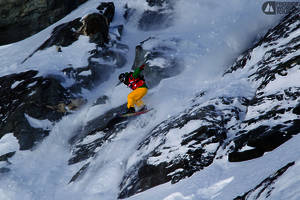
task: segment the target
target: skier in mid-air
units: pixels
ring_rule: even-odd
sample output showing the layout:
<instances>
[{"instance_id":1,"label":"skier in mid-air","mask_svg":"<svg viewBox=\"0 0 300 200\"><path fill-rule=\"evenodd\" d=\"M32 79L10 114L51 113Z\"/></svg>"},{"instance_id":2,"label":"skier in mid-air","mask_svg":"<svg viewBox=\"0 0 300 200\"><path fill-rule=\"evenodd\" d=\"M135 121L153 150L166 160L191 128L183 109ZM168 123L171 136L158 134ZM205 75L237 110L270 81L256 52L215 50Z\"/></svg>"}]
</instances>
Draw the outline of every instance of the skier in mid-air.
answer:
<instances>
[{"instance_id":1,"label":"skier in mid-air","mask_svg":"<svg viewBox=\"0 0 300 200\"><path fill-rule=\"evenodd\" d=\"M126 114L129 113L135 113L135 105L142 110L146 109L146 107L143 101L142 100L143 97L147 94L148 88L145 81L143 75L142 77L141 72L144 68L146 64L143 64L132 72L121 73L119 76L119 80L133 90L128 96L127 99L127 110Z\"/></svg>"}]
</instances>

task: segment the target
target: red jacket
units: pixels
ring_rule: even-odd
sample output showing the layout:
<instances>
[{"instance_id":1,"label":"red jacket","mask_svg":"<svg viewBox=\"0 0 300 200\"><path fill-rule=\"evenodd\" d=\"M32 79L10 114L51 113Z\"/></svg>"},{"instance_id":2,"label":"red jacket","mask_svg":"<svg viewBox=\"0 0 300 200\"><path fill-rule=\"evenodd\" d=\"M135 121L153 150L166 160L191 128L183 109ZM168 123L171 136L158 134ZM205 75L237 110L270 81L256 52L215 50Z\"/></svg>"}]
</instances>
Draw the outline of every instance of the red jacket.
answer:
<instances>
[{"instance_id":1,"label":"red jacket","mask_svg":"<svg viewBox=\"0 0 300 200\"><path fill-rule=\"evenodd\" d=\"M126 73L125 72L126 78L125 83L123 84L125 84L133 90L137 89L138 88L144 87L147 88L144 78L141 76L140 75L140 74L144 67L144 65L140 66L140 67L135 69L134 72Z\"/></svg>"}]
</instances>

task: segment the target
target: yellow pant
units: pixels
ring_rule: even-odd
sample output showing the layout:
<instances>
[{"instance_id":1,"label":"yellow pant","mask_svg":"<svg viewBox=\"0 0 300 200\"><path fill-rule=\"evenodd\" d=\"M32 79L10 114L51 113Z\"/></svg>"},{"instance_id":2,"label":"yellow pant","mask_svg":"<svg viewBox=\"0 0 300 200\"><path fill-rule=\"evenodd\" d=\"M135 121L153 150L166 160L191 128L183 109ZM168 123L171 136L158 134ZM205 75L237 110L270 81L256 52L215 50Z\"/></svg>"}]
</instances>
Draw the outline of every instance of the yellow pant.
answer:
<instances>
[{"instance_id":1,"label":"yellow pant","mask_svg":"<svg viewBox=\"0 0 300 200\"><path fill-rule=\"evenodd\" d=\"M143 106L144 104L142 100L142 99L146 94L148 90L147 88L138 88L134 90L128 95L127 99L128 101L127 107L129 107L127 108L134 107L134 105L137 105L139 107Z\"/></svg>"}]
</instances>

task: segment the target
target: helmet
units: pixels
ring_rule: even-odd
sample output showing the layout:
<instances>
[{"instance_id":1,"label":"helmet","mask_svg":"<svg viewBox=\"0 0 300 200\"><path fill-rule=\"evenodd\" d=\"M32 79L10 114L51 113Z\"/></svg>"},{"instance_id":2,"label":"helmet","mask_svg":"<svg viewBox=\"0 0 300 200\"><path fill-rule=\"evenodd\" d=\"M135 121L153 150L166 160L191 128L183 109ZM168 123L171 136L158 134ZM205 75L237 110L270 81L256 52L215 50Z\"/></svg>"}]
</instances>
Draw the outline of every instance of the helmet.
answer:
<instances>
[{"instance_id":1,"label":"helmet","mask_svg":"<svg viewBox=\"0 0 300 200\"><path fill-rule=\"evenodd\" d=\"M121 73L119 76L120 83L121 82L125 82L126 77L125 73Z\"/></svg>"}]
</instances>

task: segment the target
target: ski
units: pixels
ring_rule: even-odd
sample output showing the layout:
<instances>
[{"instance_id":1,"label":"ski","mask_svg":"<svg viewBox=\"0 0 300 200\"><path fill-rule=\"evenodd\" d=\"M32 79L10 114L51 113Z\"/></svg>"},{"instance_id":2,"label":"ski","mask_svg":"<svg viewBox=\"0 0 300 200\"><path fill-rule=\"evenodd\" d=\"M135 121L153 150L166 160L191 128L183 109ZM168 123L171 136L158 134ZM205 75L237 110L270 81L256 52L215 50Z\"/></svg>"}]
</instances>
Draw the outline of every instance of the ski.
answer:
<instances>
[{"instance_id":1,"label":"ski","mask_svg":"<svg viewBox=\"0 0 300 200\"><path fill-rule=\"evenodd\" d=\"M151 109L147 109L142 111L140 111L133 113L121 114L118 116L123 117L129 117L136 116L147 113L148 112L154 109L152 107Z\"/></svg>"}]
</instances>

